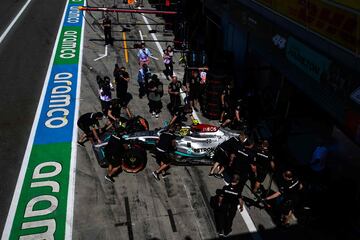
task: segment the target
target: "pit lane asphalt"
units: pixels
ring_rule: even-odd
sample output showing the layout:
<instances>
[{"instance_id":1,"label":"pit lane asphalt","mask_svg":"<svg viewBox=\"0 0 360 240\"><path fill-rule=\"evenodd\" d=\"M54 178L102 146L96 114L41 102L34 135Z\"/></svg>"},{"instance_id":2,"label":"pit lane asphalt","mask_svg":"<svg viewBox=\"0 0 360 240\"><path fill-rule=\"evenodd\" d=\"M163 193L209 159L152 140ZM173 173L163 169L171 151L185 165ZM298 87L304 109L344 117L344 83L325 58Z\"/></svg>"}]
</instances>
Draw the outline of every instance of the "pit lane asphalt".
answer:
<instances>
[{"instance_id":1,"label":"pit lane asphalt","mask_svg":"<svg viewBox=\"0 0 360 240\"><path fill-rule=\"evenodd\" d=\"M18 12L22 7L25 4L26 0L20 0L16 1L8 0L2 0L0 4L0 34L4 31Z\"/></svg>"},{"instance_id":2,"label":"pit lane asphalt","mask_svg":"<svg viewBox=\"0 0 360 240\"><path fill-rule=\"evenodd\" d=\"M78 147L77 157L73 235L73 239L189 239L213 239L217 237L209 201L210 196L214 194L216 188L221 188L224 184L222 180L208 177L209 166L194 167L190 166L174 166L170 169L171 175L157 183L150 172L158 167L152 155L148 152L148 159L146 168L137 174L121 173L115 178L116 182L112 184L105 180L106 169L100 168L91 147L87 142L86 148ZM94 62L104 51L103 33L99 25L101 21L101 13L89 13L86 17L80 103L80 115L87 112L100 111L96 79L96 75L111 77L115 62L126 67L130 75L129 90L133 97L129 105L132 113L145 117L149 122L151 129L163 126L163 122L171 117L165 105L170 102L167 90L168 83L162 72L164 67L158 47L154 42L146 42L147 46L158 60L151 60L150 67L152 72L158 75L164 84L163 108L159 119L153 118L148 111L147 98L139 99L138 92L137 76L139 67L137 63L137 49L129 49L129 64L125 60L122 41L115 41L114 46L108 46L108 56ZM140 39L139 29L145 40L152 40L147 27L143 25L134 26L130 24L130 32L126 33L128 47L132 47L133 43L132 39ZM233 236L241 236L243 240L252 239L244 222L238 212L233 227ZM143 24L144 20L141 15L119 14L119 21L123 23L137 22ZM161 43L161 49L172 42L173 36L166 36L158 26L156 37L160 40L168 39L168 43ZM123 38L121 26L113 24L113 36L117 39ZM183 66L175 64L174 69L180 81L182 80ZM108 6L113 2L108 0L100 2L89 0L88 5L103 5ZM116 14L109 14L114 24L117 18ZM155 16L148 16L157 22L164 21ZM177 53L174 58L177 63L181 54ZM150 7L145 0L145 9ZM201 121L209 122L202 118Z\"/></svg>"},{"instance_id":3,"label":"pit lane asphalt","mask_svg":"<svg viewBox=\"0 0 360 240\"><path fill-rule=\"evenodd\" d=\"M57 33L66 1L64 0L49 0L45 1L32 1L26 10L18 20L0 46L0 80L1 84L0 105L1 112L0 123L1 134L0 149L0 232L4 231L3 230L15 187L37 107ZM0 33L1 35L26 1L25 0L17 1L6 0L1 2L0 13Z\"/></svg>"}]
</instances>

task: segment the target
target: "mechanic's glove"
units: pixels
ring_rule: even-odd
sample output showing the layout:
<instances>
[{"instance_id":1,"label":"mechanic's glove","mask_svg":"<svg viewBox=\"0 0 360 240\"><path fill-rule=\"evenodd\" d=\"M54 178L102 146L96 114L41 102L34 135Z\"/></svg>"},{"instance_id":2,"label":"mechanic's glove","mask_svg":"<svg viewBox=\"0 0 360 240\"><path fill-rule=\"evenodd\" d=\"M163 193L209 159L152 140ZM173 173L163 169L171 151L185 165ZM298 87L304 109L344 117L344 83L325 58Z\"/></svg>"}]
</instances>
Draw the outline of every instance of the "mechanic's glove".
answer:
<instances>
[{"instance_id":1,"label":"mechanic's glove","mask_svg":"<svg viewBox=\"0 0 360 240\"><path fill-rule=\"evenodd\" d=\"M198 119L193 119L192 121L193 125L198 125L200 123Z\"/></svg>"}]
</instances>

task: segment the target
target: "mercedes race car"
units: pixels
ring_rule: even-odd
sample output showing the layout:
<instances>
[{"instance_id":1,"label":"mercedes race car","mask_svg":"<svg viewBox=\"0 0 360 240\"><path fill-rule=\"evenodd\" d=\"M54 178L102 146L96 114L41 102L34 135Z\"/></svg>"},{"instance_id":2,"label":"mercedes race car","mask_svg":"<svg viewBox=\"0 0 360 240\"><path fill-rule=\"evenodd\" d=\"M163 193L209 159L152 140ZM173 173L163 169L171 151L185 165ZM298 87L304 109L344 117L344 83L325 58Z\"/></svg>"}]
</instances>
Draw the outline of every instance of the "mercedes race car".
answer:
<instances>
[{"instance_id":1,"label":"mercedes race car","mask_svg":"<svg viewBox=\"0 0 360 240\"><path fill-rule=\"evenodd\" d=\"M239 132L222 128L208 124L199 124L190 126L184 125L182 126L175 132L176 136L176 150L170 154L175 165L209 165L213 164L213 158L218 145L219 145L232 137L238 136ZM140 171L145 167L147 159L146 156L146 149L153 150L161 133L166 131L166 127L153 130L148 130L148 125L146 120L142 117L138 117L134 121L133 119L126 123L126 134L122 135L122 137L128 144L129 148L124 157L122 166L125 171L134 173ZM102 143L93 146L96 157L101 167L107 167L108 165L105 154L105 148L112 134L108 132L102 136Z\"/></svg>"},{"instance_id":2,"label":"mercedes race car","mask_svg":"<svg viewBox=\"0 0 360 240\"><path fill-rule=\"evenodd\" d=\"M239 135L239 131L230 130L207 124L196 124L198 125L186 126L181 126L181 128L175 132L176 136L176 152L170 153L173 158L174 164L181 165L209 165L213 164L213 156L218 145L231 138ZM139 131L124 135L123 138L131 144L146 147L150 147L155 145L161 133L167 129L165 128L161 128L150 131Z\"/></svg>"}]
</instances>

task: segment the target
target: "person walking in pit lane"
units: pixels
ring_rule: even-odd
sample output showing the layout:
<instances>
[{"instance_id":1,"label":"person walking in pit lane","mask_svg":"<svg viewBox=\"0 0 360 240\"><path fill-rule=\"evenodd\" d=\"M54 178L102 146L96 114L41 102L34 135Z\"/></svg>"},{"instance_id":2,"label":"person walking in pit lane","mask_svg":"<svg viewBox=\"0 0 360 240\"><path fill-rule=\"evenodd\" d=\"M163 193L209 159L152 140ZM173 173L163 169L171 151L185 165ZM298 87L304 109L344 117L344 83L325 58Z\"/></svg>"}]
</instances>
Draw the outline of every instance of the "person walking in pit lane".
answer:
<instances>
[{"instance_id":1,"label":"person walking in pit lane","mask_svg":"<svg viewBox=\"0 0 360 240\"><path fill-rule=\"evenodd\" d=\"M80 116L77 122L78 127L84 132L81 136L79 140L77 142L79 145L84 147L84 143L88 140L93 144L95 139L99 145L101 142L97 132L98 129L101 134L101 130L99 122L103 117L103 113L99 112L94 113L90 112L91 113L87 113Z\"/></svg>"},{"instance_id":2,"label":"person walking in pit lane","mask_svg":"<svg viewBox=\"0 0 360 240\"><path fill-rule=\"evenodd\" d=\"M149 68L147 64L143 64L141 68L138 73L138 77L139 91L139 98L142 99L147 93L147 88L148 82L151 76L151 73Z\"/></svg>"},{"instance_id":3,"label":"person walking in pit lane","mask_svg":"<svg viewBox=\"0 0 360 240\"><path fill-rule=\"evenodd\" d=\"M147 92L148 90L148 96L149 104L148 102L149 107L149 111L152 115L154 117L158 118L162 108L162 104L161 99L163 95L163 85L161 81L159 80L158 76L154 74L155 75L152 75L150 82L149 81Z\"/></svg>"},{"instance_id":4,"label":"person walking in pit lane","mask_svg":"<svg viewBox=\"0 0 360 240\"><path fill-rule=\"evenodd\" d=\"M211 197L210 200L210 205L213 210L215 221L216 230L219 236L224 236L225 227L226 225L225 224L227 220L226 209L227 211L227 206L224 198L225 198L224 190L222 189L217 189L216 191L216 195Z\"/></svg>"},{"instance_id":5,"label":"person walking in pit lane","mask_svg":"<svg viewBox=\"0 0 360 240\"><path fill-rule=\"evenodd\" d=\"M160 173L164 177L169 174L166 172L170 166L171 160L169 153L175 151L176 145L176 140L175 142L176 137L174 133L175 132L175 128L171 126L170 126L168 130L164 132L161 133L158 141L156 145L155 156L156 160L160 166L157 170L153 171L152 174L157 181L161 180L160 179Z\"/></svg>"},{"instance_id":6,"label":"person walking in pit lane","mask_svg":"<svg viewBox=\"0 0 360 240\"><path fill-rule=\"evenodd\" d=\"M102 25L103 25L105 40L105 45L111 44L112 46L113 44L112 32L111 25L111 21L108 15L106 13L106 15L103 21Z\"/></svg>"},{"instance_id":7,"label":"person walking in pit lane","mask_svg":"<svg viewBox=\"0 0 360 240\"><path fill-rule=\"evenodd\" d=\"M116 90L117 98L121 100L119 101L124 101L126 97L127 93L129 80L130 80L129 73L127 72L126 71L125 67L119 67L118 63L117 65L116 63L115 66L113 73L115 81L116 86Z\"/></svg>"},{"instance_id":8,"label":"person walking in pit lane","mask_svg":"<svg viewBox=\"0 0 360 240\"><path fill-rule=\"evenodd\" d=\"M172 46L168 46L167 48L163 50L163 59L165 67L165 70L163 71L165 75L167 80L170 80L171 76L173 76L173 51L171 47Z\"/></svg>"},{"instance_id":9,"label":"person walking in pit lane","mask_svg":"<svg viewBox=\"0 0 360 240\"><path fill-rule=\"evenodd\" d=\"M150 62L150 56L152 56L152 55L149 49L145 47L145 43L143 42L142 41L140 49L138 50L138 54L137 54L140 67L143 68L141 67L145 64L149 66Z\"/></svg>"},{"instance_id":10,"label":"person walking in pit lane","mask_svg":"<svg viewBox=\"0 0 360 240\"><path fill-rule=\"evenodd\" d=\"M233 220L236 214L239 205L239 209L242 213L244 203L242 199L242 193L244 185L244 184L241 180L240 176L236 174L234 174L231 179L230 184L223 187L224 196L225 208L225 221L223 234L221 233L220 232L220 236L227 236L232 232L232 228Z\"/></svg>"},{"instance_id":11,"label":"person walking in pit lane","mask_svg":"<svg viewBox=\"0 0 360 240\"><path fill-rule=\"evenodd\" d=\"M107 116L110 105L110 102L112 98L112 92L114 88L113 87L109 77L107 76L105 76L103 81L101 85L99 83L99 97L103 113L104 113L104 116Z\"/></svg>"},{"instance_id":12,"label":"person walking in pit lane","mask_svg":"<svg viewBox=\"0 0 360 240\"><path fill-rule=\"evenodd\" d=\"M228 83L223 90L221 96L221 101L222 111L219 122L221 124L224 122L225 118L225 114L229 114L230 113L231 105L231 98L232 96L231 91L231 87Z\"/></svg>"},{"instance_id":13,"label":"person walking in pit lane","mask_svg":"<svg viewBox=\"0 0 360 240\"><path fill-rule=\"evenodd\" d=\"M201 91L200 86L201 88L200 81L201 83L201 79L197 70L195 70L191 72L191 76L187 79L186 85L188 92L190 104L193 109L197 112L198 112L200 107L199 102L200 95Z\"/></svg>"},{"instance_id":14,"label":"person walking in pit lane","mask_svg":"<svg viewBox=\"0 0 360 240\"><path fill-rule=\"evenodd\" d=\"M179 81L178 80L177 76L173 75L172 78L171 82L168 86L168 91L170 98L170 102L168 106L169 109L171 114L173 114L177 107L181 105L181 101L180 92L182 90L186 92L186 87Z\"/></svg>"}]
</instances>

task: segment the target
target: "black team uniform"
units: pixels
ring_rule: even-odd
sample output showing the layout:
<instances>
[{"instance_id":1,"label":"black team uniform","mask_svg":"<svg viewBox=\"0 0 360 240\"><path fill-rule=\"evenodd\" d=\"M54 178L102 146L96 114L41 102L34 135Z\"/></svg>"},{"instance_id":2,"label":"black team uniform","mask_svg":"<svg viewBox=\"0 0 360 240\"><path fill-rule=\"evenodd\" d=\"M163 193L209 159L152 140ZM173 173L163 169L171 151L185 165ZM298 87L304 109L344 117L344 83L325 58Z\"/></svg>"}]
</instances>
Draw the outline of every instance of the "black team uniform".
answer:
<instances>
[{"instance_id":1,"label":"black team uniform","mask_svg":"<svg viewBox=\"0 0 360 240\"><path fill-rule=\"evenodd\" d=\"M105 45L111 44L112 46L113 44L113 42L111 28L111 19L110 21L109 17L106 17L103 21L104 32L105 40Z\"/></svg>"},{"instance_id":2,"label":"black team uniform","mask_svg":"<svg viewBox=\"0 0 360 240\"><path fill-rule=\"evenodd\" d=\"M175 150L173 143L176 138L175 134L173 132L167 131L169 132L163 132L160 136L159 140L156 146L155 156L157 162L160 166L160 168L152 173L156 180L160 180L159 175L161 173L163 173L163 176L166 175L166 171L170 164L171 160L169 153Z\"/></svg>"}]
</instances>

